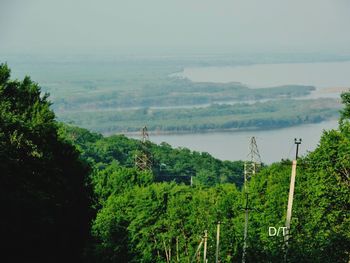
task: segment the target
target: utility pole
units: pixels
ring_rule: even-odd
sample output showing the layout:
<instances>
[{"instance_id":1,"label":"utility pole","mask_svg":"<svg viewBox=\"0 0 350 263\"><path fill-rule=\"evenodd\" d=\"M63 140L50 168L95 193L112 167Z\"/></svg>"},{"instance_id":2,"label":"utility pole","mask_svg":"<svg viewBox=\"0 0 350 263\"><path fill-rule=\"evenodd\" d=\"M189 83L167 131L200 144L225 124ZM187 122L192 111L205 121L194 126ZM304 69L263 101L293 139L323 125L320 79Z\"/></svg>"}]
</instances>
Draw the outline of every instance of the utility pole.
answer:
<instances>
[{"instance_id":1,"label":"utility pole","mask_svg":"<svg viewBox=\"0 0 350 263\"><path fill-rule=\"evenodd\" d=\"M204 233L204 246L203 261L205 263L207 263L207 241L208 237L207 230L205 230Z\"/></svg>"},{"instance_id":2,"label":"utility pole","mask_svg":"<svg viewBox=\"0 0 350 263\"><path fill-rule=\"evenodd\" d=\"M151 170L152 166L151 157L151 155L148 148L149 136L148 131L146 126L144 126L141 131L141 148L135 155L135 167L140 170L143 171L147 170Z\"/></svg>"},{"instance_id":3,"label":"utility pole","mask_svg":"<svg viewBox=\"0 0 350 263\"><path fill-rule=\"evenodd\" d=\"M248 232L249 211L250 209L248 205L249 205L249 201L248 194L249 196L248 187L248 183L249 179L257 173L261 167L261 159L255 137L251 137L249 147L248 161L244 161L244 190L246 197L245 214L244 235L243 253L242 258L242 263L245 263L246 259L247 242Z\"/></svg>"},{"instance_id":4,"label":"utility pole","mask_svg":"<svg viewBox=\"0 0 350 263\"><path fill-rule=\"evenodd\" d=\"M295 138L294 141L297 147L296 150L296 156L295 160L299 159L298 158L299 148L300 143L301 145L302 140L300 137L299 140Z\"/></svg>"},{"instance_id":5,"label":"utility pole","mask_svg":"<svg viewBox=\"0 0 350 263\"><path fill-rule=\"evenodd\" d=\"M290 182L290 186L289 193L287 210L286 221L286 235L284 236L285 246L285 263L287 260L288 246L288 242L290 234L290 227L292 214L292 210L294 194L295 184L296 172L299 147L300 143L301 145L302 139L297 140L295 137L294 142L297 145L296 152L295 160L293 160L292 165L292 170Z\"/></svg>"},{"instance_id":6,"label":"utility pole","mask_svg":"<svg viewBox=\"0 0 350 263\"><path fill-rule=\"evenodd\" d=\"M216 261L214 262L218 263L219 261L219 253L220 237L220 225L221 223L222 222L218 221L217 226L217 238L216 242L217 240L216 245Z\"/></svg>"}]
</instances>

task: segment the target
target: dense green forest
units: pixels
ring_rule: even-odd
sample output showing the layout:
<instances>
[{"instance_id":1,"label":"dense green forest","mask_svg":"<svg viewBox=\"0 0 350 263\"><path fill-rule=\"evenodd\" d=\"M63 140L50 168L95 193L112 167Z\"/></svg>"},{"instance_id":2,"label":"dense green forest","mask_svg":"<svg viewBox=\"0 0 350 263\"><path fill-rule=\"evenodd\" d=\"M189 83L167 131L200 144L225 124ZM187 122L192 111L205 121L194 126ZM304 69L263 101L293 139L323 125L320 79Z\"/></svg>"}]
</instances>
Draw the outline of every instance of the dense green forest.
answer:
<instances>
[{"instance_id":1,"label":"dense green forest","mask_svg":"<svg viewBox=\"0 0 350 263\"><path fill-rule=\"evenodd\" d=\"M243 162L219 161L206 153L193 152L187 149L174 149L165 143L157 145L120 136L105 137L84 129L57 122L46 95L41 94L40 87L28 77L21 81L10 79L10 71L6 65L0 65L0 189L2 212L0 233L5 245L1 257L4 262L191 262L206 229L208 233L208 262L215 262L216 222L221 221L220 262L238 262L242 257L245 193L242 188ZM350 93L343 93L342 100L344 105L337 130L325 131L316 150L299 160L298 165L292 223L287 262L349 262L350 251ZM284 262L283 236L269 236L267 228L284 226L291 167L289 160L263 167L249 182L249 205L252 209L249 218L247 262ZM146 149L151 157L152 169L142 172L134 167L135 154ZM191 187L188 180L192 176L194 180Z\"/></svg>"},{"instance_id":2,"label":"dense green forest","mask_svg":"<svg viewBox=\"0 0 350 263\"><path fill-rule=\"evenodd\" d=\"M75 112L67 113L57 113L62 121L80 126L88 129L106 134L136 132L147 122L147 126L149 130L159 133L189 133L215 131L244 130L255 129L269 129L286 127L303 124L320 122L339 115L340 106L337 100L333 99L293 100L280 99L275 101L259 102L252 104L219 105L217 104L206 107L169 109L157 109L147 108L132 110L96 111Z\"/></svg>"},{"instance_id":3,"label":"dense green forest","mask_svg":"<svg viewBox=\"0 0 350 263\"><path fill-rule=\"evenodd\" d=\"M57 134L58 128L54 113L50 108L51 103L47 100L47 95L41 94L39 86L28 77L22 81L10 80L10 71L6 65L0 65L0 194L1 206L0 233L2 244L1 262L56 262L79 261L87 239L91 219L93 215L91 187L87 176L93 168L81 159L76 147L67 142Z\"/></svg>"},{"instance_id":4,"label":"dense green forest","mask_svg":"<svg viewBox=\"0 0 350 263\"><path fill-rule=\"evenodd\" d=\"M152 173L154 181L171 181L173 180L187 184L190 184L190 176L194 178L194 184L214 185L220 183L233 183L241 187L243 181L242 175L243 171L243 161L238 161L234 162L228 161L222 161L214 158L207 153L202 153L191 151L185 148L174 149L168 144L164 142L159 145L147 141L145 146L140 140L130 139L122 135L116 135L108 137L104 137L100 134L92 133L85 129L65 125L61 124L59 130L60 136L76 146L81 153L81 157L93 166L103 171L112 171L117 167L122 167L126 169L134 169L135 165L135 155L146 147L152 157Z\"/></svg>"},{"instance_id":5,"label":"dense green forest","mask_svg":"<svg viewBox=\"0 0 350 263\"><path fill-rule=\"evenodd\" d=\"M91 83L80 83L89 91L77 96L66 97L56 100L54 106L55 110L62 112L82 110L93 110L139 107L179 106L208 104L217 102L234 101L260 100L262 99L298 97L310 94L315 88L311 86L294 85L290 85L260 89L251 89L239 83L229 83L225 84L217 83L195 83L189 80L169 77L164 77L156 81L147 83L129 90L129 86L118 82L110 83L111 87L101 92L95 93L90 91L98 89Z\"/></svg>"}]
</instances>

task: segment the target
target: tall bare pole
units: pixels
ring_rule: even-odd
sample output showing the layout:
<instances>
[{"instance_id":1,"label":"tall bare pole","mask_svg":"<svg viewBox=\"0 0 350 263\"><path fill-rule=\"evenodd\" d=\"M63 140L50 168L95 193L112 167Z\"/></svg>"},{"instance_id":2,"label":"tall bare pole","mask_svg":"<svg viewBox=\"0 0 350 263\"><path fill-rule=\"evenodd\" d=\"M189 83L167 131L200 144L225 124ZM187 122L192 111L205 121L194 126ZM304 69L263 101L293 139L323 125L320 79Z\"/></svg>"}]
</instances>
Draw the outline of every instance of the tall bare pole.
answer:
<instances>
[{"instance_id":1,"label":"tall bare pole","mask_svg":"<svg viewBox=\"0 0 350 263\"><path fill-rule=\"evenodd\" d=\"M207 230L205 230L204 233L204 247L203 258L203 262L206 263L207 263L207 241L208 237Z\"/></svg>"},{"instance_id":2,"label":"tall bare pole","mask_svg":"<svg viewBox=\"0 0 350 263\"><path fill-rule=\"evenodd\" d=\"M291 175L289 193L287 209L286 222L286 233L284 237L285 245L285 261L287 261L288 246L288 242L290 235L290 229L292 213L292 209L294 196L295 183L296 173L298 154L299 150L299 146L303 140L299 139L298 141L295 137L294 141L297 147L296 149L296 153L295 160L293 160L292 165L292 171Z\"/></svg>"},{"instance_id":3,"label":"tall bare pole","mask_svg":"<svg viewBox=\"0 0 350 263\"><path fill-rule=\"evenodd\" d=\"M289 232L291 219L292 213L293 200L294 196L295 182L296 174L297 160L293 160L292 165L292 171L291 176L289 193L287 210L286 221L286 231L285 240L286 244L287 244L289 236Z\"/></svg>"},{"instance_id":4,"label":"tall bare pole","mask_svg":"<svg viewBox=\"0 0 350 263\"><path fill-rule=\"evenodd\" d=\"M219 221L217 224L217 235L216 242L217 240L216 245L216 261L214 262L218 263L219 261L219 253L220 237L220 226L221 222Z\"/></svg>"}]
</instances>

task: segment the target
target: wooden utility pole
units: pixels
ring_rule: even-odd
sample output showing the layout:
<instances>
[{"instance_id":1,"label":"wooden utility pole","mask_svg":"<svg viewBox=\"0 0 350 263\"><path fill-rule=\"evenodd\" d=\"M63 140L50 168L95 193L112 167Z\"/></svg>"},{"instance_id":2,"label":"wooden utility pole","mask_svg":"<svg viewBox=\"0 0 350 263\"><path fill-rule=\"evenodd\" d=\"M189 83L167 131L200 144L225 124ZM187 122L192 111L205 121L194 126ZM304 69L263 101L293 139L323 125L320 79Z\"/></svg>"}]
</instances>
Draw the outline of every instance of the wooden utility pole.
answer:
<instances>
[{"instance_id":1,"label":"wooden utility pole","mask_svg":"<svg viewBox=\"0 0 350 263\"><path fill-rule=\"evenodd\" d=\"M207 241L208 237L207 230L205 230L204 233L204 247L203 258L203 262L206 263L207 263Z\"/></svg>"},{"instance_id":2,"label":"wooden utility pole","mask_svg":"<svg viewBox=\"0 0 350 263\"><path fill-rule=\"evenodd\" d=\"M292 171L291 176L289 193L287 210L286 223L286 230L285 241L287 245L288 240L290 225L290 224L292 213L293 200L294 196L295 182L296 174L297 160L293 160L292 165Z\"/></svg>"},{"instance_id":3,"label":"wooden utility pole","mask_svg":"<svg viewBox=\"0 0 350 263\"><path fill-rule=\"evenodd\" d=\"M216 261L214 262L218 263L219 261L219 253L220 237L220 224L221 224L220 220L217 224L217 238L216 242L217 240L216 245Z\"/></svg>"},{"instance_id":4,"label":"wooden utility pole","mask_svg":"<svg viewBox=\"0 0 350 263\"><path fill-rule=\"evenodd\" d=\"M299 149L299 145L300 145L302 141L301 139L297 140L296 138L294 139L296 146L297 144L295 160L293 160L292 165L292 170L290 182L290 186L289 193L287 209L286 222L286 233L284 237L285 245L285 261L287 261L288 246L288 242L290 235L290 227L292 214L292 210L294 194L295 185L296 173L298 155Z\"/></svg>"}]
</instances>

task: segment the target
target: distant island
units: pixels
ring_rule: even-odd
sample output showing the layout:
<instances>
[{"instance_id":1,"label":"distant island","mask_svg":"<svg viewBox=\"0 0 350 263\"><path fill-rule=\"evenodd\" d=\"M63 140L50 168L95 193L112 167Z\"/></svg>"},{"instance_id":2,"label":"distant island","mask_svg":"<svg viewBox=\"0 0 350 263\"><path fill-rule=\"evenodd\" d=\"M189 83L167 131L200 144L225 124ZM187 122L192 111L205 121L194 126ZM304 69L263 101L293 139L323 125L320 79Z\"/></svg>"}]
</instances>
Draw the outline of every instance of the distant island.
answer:
<instances>
[{"instance_id":1,"label":"distant island","mask_svg":"<svg viewBox=\"0 0 350 263\"><path fill-rule=\"evenodd\" d=\"M252 104L246 103L241 103L232 105L222 104L214 104L207 107L180 108L174 109L159 109L145 108L129 110L106 111L66 112L61 118L64 122L71 123L96 131L107 134L120 133L131 133L138 132L146 123L149 131L154 131L160 134L165 133L192 133L216 131L225 131L280 128L309 123L317 123L328 119L338 117L340 106L338 101L334 99L325 99L303 100L283 99L264 102L257 102Z\"/></svg>"}]
</instances>

